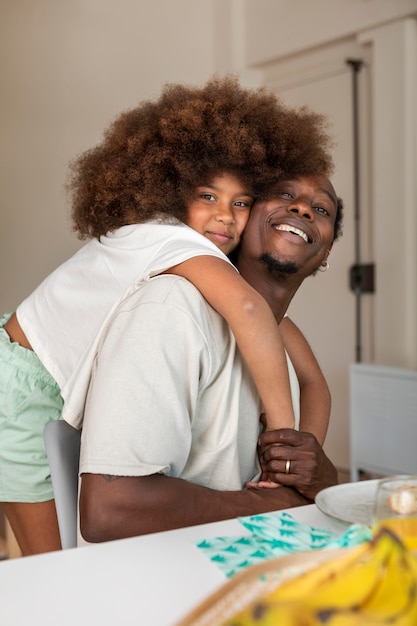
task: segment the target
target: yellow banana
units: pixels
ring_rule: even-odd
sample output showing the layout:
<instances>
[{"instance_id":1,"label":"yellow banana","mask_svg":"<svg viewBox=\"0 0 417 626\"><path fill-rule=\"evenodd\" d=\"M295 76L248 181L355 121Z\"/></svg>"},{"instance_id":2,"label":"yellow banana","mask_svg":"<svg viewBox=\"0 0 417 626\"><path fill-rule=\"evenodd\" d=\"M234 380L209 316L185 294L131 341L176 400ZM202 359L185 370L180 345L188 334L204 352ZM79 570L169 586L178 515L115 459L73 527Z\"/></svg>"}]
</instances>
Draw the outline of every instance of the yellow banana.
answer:
<instances>
[{"instance_id":1,"label":"yellow banana","mask_svg":"<svg viewBox=\"0 0 417 626\"><path fill-rule=\"evenodd\" d=\"M234 619L226 622L224 626L258 625L267 626L274 626L278 624L283 626L296 624L293 615L296 608L292 602L316 592L324 582L341 576L346 571L372 551L369 542L365 542L348 551L338 559L327 561L315 568L281 585L274 591L268 594ZM305 625L310 626L310 621L306 621Z\"/></svg>"},{"instance_id":2,"label":"yellow banana","mask_svg":"<svg viewBox=\"0 0 417 626\"><path fill-rule=\"evenodd\" d=\"M298 605L293 602L286 604L277 604L271 605L263 601L261 601L250 608L249 611L245 610L234 618L222 624L222 626L318 626L319 622L316 621L312 613L307 612L302 605Z\"/></svg>"},{"instance_id":3,"label":"yellow banana","mask_svg":"<svg viewBox=\"0 0 417 626\"><path fill-rule=\"evenodd\" d=\"M341 559L341 563L328 561L321 566L323 576L318 577L317 571L308 572L303 576L307 581L309 577L314 584L311 588L312 592L309 596L309 603L311 607L331 607L335 605L340 608L361 604L374 590L381 572L381 564L388 557L392 550L392 538L385 535L374 544L370 543L362 544L351 554ZM270 599L282 601L291 599L298 600L305 595L303 581L295 579L279 587L269 595ZM348 588L350 593L345 594Z\"/></svg>"},{"instance_id":4,"label":"yellow banana","mask_svg":"<svg viewBox=\"0 0 417 626\"><path fill-rule=\"evenodd\" d=\"M417 559L388 529L382 529L374 539L352 550L341 558L324 564L282 585L239 613L234 619L225 622L224 626L335 626L380 626L384 625L399 626L417 626Z\"/></svg>"},{"instance_id":5,"label":"yellow banana","mask_svg":"<svg viewBox=\"0 0 417 626\"><path fill-rule=\"evenodd\" d=\"M314 598L307 598L303 605L308 613L313 609L314 620L312 624L320 624L324 622L330 626L366 626L387 624L398 626L417 626L417 561L411 552L407 550L399 540L388 531L384 531L375 541L375 563L377 567L374 578L375 583L373 588L369 587L370 592L363 602L356 603L349 587L347 576L342 578L346 584L342 601L336 595L332 605L319 604L321 595L319 591ZM369 574L361 564L357 569L358 585L366 584L364 578ZM389 548L385 553L377 547L384 544Z\"/></svg>"},{"instance_id":6,"label":"yellow banana","mask_svg":"<svg viewBox=\"0 0 417 626\"><path fill-rule=\"evenodd\" d=\"M272 599L276 596L281 600L285 600L298 599L307 594L314 592L324 584L330 581L340 577L359 562L367 557L373 551L369 542L365 542L348 551L338 559L327 561L301 575L282 584L268 596Z\"/></svg>"},{"instance_id":7,"label":"yellow banana","mask_svg":"<svg viewBox=\"0 0 417 626\"><path fill-rule=\"evenodd\" d=\"M394 540L394 545L385 564L385 569L380 583L374 594L363 604L362 610L370 619L379 620L389 618L391 624L417 625L417 558L399 542Z\"/></svg>"}]
</instances>

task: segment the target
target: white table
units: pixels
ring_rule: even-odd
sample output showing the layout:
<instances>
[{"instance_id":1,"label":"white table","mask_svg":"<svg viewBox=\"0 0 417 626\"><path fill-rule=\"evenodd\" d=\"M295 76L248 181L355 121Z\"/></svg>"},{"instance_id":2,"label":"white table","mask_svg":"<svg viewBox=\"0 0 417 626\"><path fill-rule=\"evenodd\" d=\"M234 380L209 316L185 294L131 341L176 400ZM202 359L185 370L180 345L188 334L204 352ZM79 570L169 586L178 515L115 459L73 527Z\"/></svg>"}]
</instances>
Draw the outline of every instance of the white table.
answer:
<instances>
[{"instance_id":1,"label":"white table","mask_svg":"<svg viewBox=\"0 0 417 626\"><path fill-rule=\"evenodd\" d=\"M206 597L226 582L226 578L194 544L194 540L210 537L246 534L244 527L236 519L112 542L42 555L0 562L0 625L5 626L85 626L172 626ZM298 520L317 527L326 527L341 534L347 526L323 515L314 504L287 510Z\"/></svg>"}]
</instances>

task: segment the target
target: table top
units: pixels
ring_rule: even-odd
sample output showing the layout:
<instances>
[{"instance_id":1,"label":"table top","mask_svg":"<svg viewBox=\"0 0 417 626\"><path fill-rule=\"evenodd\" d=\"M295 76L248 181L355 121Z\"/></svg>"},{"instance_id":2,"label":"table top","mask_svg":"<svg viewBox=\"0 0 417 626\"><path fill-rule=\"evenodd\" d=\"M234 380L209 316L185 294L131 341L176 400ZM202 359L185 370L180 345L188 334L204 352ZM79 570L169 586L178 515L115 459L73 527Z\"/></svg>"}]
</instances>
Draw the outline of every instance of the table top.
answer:
<instances>
[{"instance_id":1,"label":"table top","mask_svg":"<svg viewBox=\"0 0 417 626\"><path fill-rule=\"evenodd\" d=\"M241 536L248 533L236 518L224 521L62 551L0 562L0 623L5 626L26 626L30 623L45 626L89 625L112 626L148 625L153 626L173 626L204 599L226 582L225 576L195 545L195 540L223 536ZM347 526L326 516L314 504L286 510L297 520L316 527L324 527L341 534Z\"/></svg>"}]
</instances>

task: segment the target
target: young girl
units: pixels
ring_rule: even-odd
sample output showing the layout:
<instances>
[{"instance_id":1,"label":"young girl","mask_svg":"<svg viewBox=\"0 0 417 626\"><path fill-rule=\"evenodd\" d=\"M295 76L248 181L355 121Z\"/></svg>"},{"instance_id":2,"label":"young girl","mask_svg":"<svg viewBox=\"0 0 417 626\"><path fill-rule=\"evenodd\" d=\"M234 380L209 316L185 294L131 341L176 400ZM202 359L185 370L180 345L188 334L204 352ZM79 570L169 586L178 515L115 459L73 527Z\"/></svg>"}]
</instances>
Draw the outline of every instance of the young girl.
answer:
<instances>
[{"instance_id":1,"label":"young girl","mask_svg":"<svg viewBox=\"0 0 417 626\"><path fill-rule=\"evenodd\" d=\"M237 244L254 198L278 178L291 178L306 171L326 175L331 167L323 117L305 110L289 109L264 90L243 90L233 78L214 79L202 88L167 85L158 101L144 103L120 116L105 134L104 142L75 161L69 188L72 193L74 230L83 238L92 238L80 251L51 274L17 309L15 314L3 318L4 329L0 334L2 362L0 388L4 401L1 407L2 440L0 452L0 498L24 555L60 548L48 468L43 445L43 429L48 421L62 417L79 426L94 353L103 324L132 285L164 271L177 273L192 281L212 305L228 321L261 395L269 428L295 425L285 355L279 330L265 300L241 278L226 256Z\"/></svg>"}]
</instances>

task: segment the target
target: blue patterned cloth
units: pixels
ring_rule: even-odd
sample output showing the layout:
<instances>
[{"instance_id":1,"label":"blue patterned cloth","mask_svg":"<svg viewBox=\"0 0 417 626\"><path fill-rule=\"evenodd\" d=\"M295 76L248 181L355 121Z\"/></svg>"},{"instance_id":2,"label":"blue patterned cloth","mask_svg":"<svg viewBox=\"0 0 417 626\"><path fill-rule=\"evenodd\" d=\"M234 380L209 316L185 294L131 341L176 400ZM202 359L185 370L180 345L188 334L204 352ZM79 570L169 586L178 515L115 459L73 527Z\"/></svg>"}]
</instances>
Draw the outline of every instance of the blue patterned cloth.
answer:
<instances>
[{"instance_id":1,"label":"blue patterned cloth","mask_svg":"<svg viewBox=\"0 0 417 626\"><path fill-rule=\"evenodd\" d=\"M245 568L271 558L274 558L288 554L319 549L334 549L354 546L371 539L372 535L369 527L357 524L348 527L341 536L325 528L315 528L299 522L286 512L275 512L265 514L238 518L240 523L252 534L239 537L223 537L204 539L196 542L197 547L215 564L220 568L227 577L231 577Z\"/></svg>"}]
</instances>

